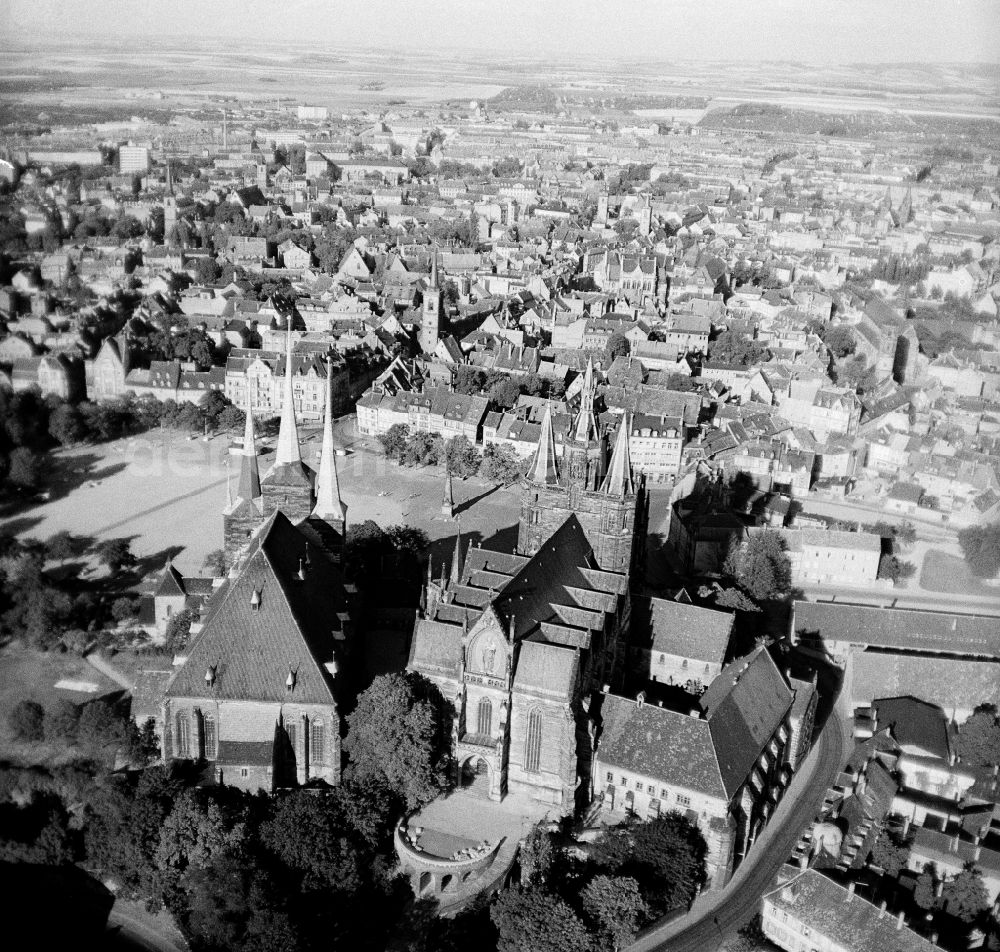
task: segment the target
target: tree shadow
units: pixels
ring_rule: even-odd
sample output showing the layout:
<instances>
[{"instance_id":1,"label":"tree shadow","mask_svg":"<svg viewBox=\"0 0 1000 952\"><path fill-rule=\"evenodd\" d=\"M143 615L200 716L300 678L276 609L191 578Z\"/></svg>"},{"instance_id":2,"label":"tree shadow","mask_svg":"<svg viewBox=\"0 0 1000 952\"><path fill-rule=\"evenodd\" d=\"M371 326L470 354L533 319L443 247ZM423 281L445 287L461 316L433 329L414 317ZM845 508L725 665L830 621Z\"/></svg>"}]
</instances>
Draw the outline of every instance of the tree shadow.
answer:
<instances>
[{"instance_id":1,"label":"tree shadow","mask_svg":"<svg viewBox=\"0 0 1000 952\"><path fill-rule=\"evenodd\" d=\"M66 458L50 457L51 465L45 484L49 501L64 498L87 483L96 482L117 474L128 467L128 462L120 462L106 463L106 458L93 454L87 454Z\"/></svg>"},{"instance_id":2,"label":"tree shadow","mask_svg":"<svg viewBox=\"0 0 1000 952\"><path fill-rule=\"evenodd\" d=\"M32 529L42 521L40 517L18 516L4 523L0 528L0 539L5 538L13 539L18 538L22 538ZM7 515L5 506L0 512L0 519Z\"/></svg>"},{"instance_id":3,"label":"tree shadow","mask_svg":"<svg viewBox=\"0 0 1000 952\"><path fill-rule=\"evenodd\" d=\"M462 502L455 507L454 511L454 515L458 516L470 509L477 503L493 494L501 488L501 484L496 484L480 494Z\"/></svg>"},{"instance_id":4,"label":"tree shadow","mask_svg":"<svg viewBox=\"0 0 1000 952\"><path fill-rule=\"evenodd\" d=\"M427 552L434 578L439 578L442 564L445 565L446 574L450 571L455 551L455 542L457 527L457 522L454 529L450 535L434 540L428 547ZM477 547L481 545L483 540L481 532L475 530L461 532L461 553L463 565L470 547Z\"/></svg>"},{"instance_id":5,"label":"tree shadow","mask_svg":"<svg viewBox=\"0 0 1000 952\"><path fill-rule=\"evenodd\" d=\"M184 545L171 545L154 553L138 558L130 574L134 575L140 580L163 569L167 561L175 559L184 549ZM129 542L136 537L129 537Z\"/></svg>"}]
</instances>

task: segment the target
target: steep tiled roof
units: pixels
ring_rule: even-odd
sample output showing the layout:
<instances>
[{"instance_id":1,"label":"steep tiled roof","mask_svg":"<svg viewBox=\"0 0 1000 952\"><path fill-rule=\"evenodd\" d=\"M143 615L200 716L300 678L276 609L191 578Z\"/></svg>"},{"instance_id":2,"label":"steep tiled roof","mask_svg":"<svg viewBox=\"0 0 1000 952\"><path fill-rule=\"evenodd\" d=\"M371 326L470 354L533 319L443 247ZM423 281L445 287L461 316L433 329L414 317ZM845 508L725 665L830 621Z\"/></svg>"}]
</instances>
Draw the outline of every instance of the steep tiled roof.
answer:
<instances>
[{"instance_id":1,"label":"steep tiled roof","mask_svg":"<svg viewBox=\"0 0 1000 952\"><path fill-rule=\"evenodd\" d=\"M334 567L319 550L307 548L303 534L278 511L258 530L240 572L217 592L209 606L208 621L191 646L187 660L167 689L167 697L209 697L270 702L335 703L332 678L322 665L334 659L333 619L347 608L344 592ZM215 667L214 686L206 685L205 672ZM298 578L300 560L310 559L303 579ZM289 689L286 683L291 670L295 687Z\"/></svg>"},{"instance_id":2,"label":"steep tiled roof","mask_svg":"<svg viewBox=\"0 0 1000 952\"><path fill-rule=\"evenodd\" d=\"M514 682L517 690L565 700L573 697L579 673L579 652L558 645L529 641L525 641L521 645Z\"/></svg>"},{"instance_id":3,"label":"steep tiled roof","mask_svg":"<svg viewBox=\"0 0 1000 952\"><path fill-rule=\"evenodd\" d=\"M724 660L732 635L734 615L727 613L680 602L651 597L635 597L632 604L631 637L634 646L657 652L669 653L678 656L721 664Z\"/></svg>"},{"instance_id":4,"label":"steep tiled roof","mask_svg":"<svg viewBox=\"0 0 1000 952\"><path fill-rule=\"evenodd\" d=\"M730 796L734 795L748 775L756 759L777 729L792 705L793 694L766 650L760 647L754 654L734 661L714 680L699 702L707 715L723 781Z\"/></svg>"},{"instance_id":5,"label":"steep tiled roof","mask_svg":"<svg viewBox=\"0 0 1000 952\"><path fill-rule=\"evenodd\" d=\"M1000 704L1000 662L980 661L879 652L851 651L853 675L851 680L852 700L855 704L866 704L877 698L909 693L940 706L949 714L956 708L970 710L982 703Z\"/></svg>"},{"instance_id":6,"label":"steep tiled roof","mask_svg":"<svg viewBox=\"0 0 1000 952\"><path fill-rule=\"evenodd\" d=\"M597 756L601 763L669 782L723 800L728 800L728 794L723 784L708 722L649 704L639 705L636 701L612 695L605 695L601 712L603 724L598 742Z\"/></svg>"}]
</instances>

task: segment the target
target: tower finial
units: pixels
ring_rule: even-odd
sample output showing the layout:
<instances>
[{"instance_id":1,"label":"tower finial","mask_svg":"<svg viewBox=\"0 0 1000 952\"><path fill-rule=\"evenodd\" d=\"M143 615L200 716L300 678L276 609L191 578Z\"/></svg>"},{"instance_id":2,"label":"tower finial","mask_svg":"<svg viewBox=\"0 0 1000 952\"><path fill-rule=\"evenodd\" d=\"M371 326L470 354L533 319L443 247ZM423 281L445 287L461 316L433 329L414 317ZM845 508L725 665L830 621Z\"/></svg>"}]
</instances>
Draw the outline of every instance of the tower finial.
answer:
<instances>
[{"instance_id":1,"label":"tower finial","mask_svg":"<svg viewBox=\"0 0 1000 952\"><path fill-rule=\"evenodd\" d=\"M326 400L319 470L316 488L316 502L313 512L314 516L328 520L332 519L342 521L346 530L347 507L343 502L340 491L333 440L333 400L332 379L333 373L332 362L329 357L326 362L327 379L326 384Z\"/></svg>"},{"instance_id":2,"label":"tower finial","mask_svg":"<svg viewBox=\"0 0 1000 952\"><path fill-rule=\"evenodd\" d=\"M585 443L598 439L596 421L594 415L594 400L595 390L592 360L588 357L581 394L581 404L574 431L574 438L576 442Z\"/></svg>"},{"instance_id":3,"label":"tower finial","mask_svg":"<svg viewBox=\"0 0 1000 952\"><path fill-rule=\"evenodd\" d=\"M534 483L542 485L552 485L558 483L558 471L551 418L551 406L547 402L542 422L538 445L529 473L529 479Z\"/></svg>"},{"instance_id":4,"label":"tower finial","mask_svg":"<svg viewBox=\"0 0 1000 952\"><path fill-rule=\"evenodd\" d=\"M237 489L237 497L246 500L254 500L261 497L261 490L254 431L253 417L251 405L249 381L248 380L246 394L244 439L243 444L243 451L240 463L240 474Z\"/></svg>"},{"instance_id":5,"label":"tower finial","mask_svg":"<svg viewBox=\"0 0 1000 952\"><path fill-rule=\"evenodd\" d=\"M452 584L457 585L461 579L462 569L461 540L461 521L458 516L454 556L451 568L451 573L450 577Z\"/></svg>"},{"instance_id":6,"label":"tower finial","mask_svg":"<svg viewBox=\"0 0 1000 952\"><path fill-rule=\"evenodd\" d=\"M294 403L292 346L292 327L291 312L285 315L286 323L285 377L283 384L283 400L275 462L275 466L301 464L301 454L298 437Z\"/></svg>"},{"instance_id":7,"label":"tower finial","mask_svg":"<svg viewBox=\"0 0 1000 952\"><path fill-rule=\"evenodd\" d=\"M630 422L627 412L622 417L607 475L602 486L603 490L606 494L621 497L634 492L630 458L629 445Z\"/></svg>"}]
</instances>

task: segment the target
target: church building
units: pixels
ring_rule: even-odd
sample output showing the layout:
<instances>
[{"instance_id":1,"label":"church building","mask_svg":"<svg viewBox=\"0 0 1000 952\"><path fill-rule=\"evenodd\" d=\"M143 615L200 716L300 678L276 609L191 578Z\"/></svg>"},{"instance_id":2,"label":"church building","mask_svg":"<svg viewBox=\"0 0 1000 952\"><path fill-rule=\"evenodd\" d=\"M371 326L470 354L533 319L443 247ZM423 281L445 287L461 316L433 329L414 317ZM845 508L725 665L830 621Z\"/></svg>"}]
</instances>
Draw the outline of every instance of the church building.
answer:
<instances>
[{"instance_id":1,"label":"church building","mask_svg":"<svg viewBox=\"0 0 1000 952\"><path fill-rule=\"evenodd\" d=\"M609 462L595 422L593 371L588 369L578 415L560 461L556 455L550 412L546 411L538 449L522 488L523 498L517 551L511 554L472 547L463 554L459 536L450 569L435 581L430 570L411 645L409 668L427 676L454 705L453 753L460 786L471 788L494 801L512 792L554 805L564 815L572 812L578 795L587 795L592 751L591 698L606 685L618 685L624 679L631 578L641 533L642 491L632 479L626 427L621 427Z\"/></svg>"},{"instance_id":2,"label":"church building","mask_svg":"<svg viewBox=\"0 0 1000 952\"><path fill-rule=\"evenodd\" d=\"M332 407L329 386L318 472L302 460L290 392L284 401L275 464L262 480L260 476L251 413L247 417L237 494L230 498L223 515L224 543L230 573L209 599L183 663L165 686L160 720L164 757L205 762L214 780L253 791L321 781L334 786L340 780L342 712L351 704L351 599L339 570L348 513L340 495L333 440ZM286 387L291 388L291 374L286 374ZM291 360L290 338L286 358Z\"/></svg>"}]
</instances>

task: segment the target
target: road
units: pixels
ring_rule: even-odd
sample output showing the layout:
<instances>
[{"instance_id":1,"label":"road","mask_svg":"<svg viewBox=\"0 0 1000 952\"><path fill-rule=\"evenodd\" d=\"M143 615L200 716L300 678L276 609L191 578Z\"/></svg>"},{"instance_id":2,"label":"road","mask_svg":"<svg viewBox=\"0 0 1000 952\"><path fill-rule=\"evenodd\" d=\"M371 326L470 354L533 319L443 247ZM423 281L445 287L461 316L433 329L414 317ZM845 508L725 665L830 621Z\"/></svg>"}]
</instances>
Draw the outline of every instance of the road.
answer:
<instances>
[{"instance_id":1,"label":"road","mask_svg":"<svg viewBox=\"0 0 1000 952\"><path fill-rule=\"evenodd\" d=\"M791 852L803 830L816 815L826 790L836 776L846 757L848 740L842 716L835 705L816 743L765 830L724 890L705 894L696 902L690 914L642 936L629 948L629 952L714 952L759 910L760 899Z\"/></svg>"}]
</instances>

